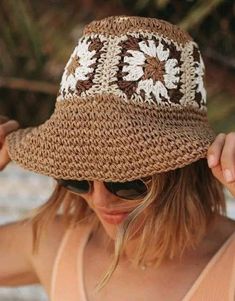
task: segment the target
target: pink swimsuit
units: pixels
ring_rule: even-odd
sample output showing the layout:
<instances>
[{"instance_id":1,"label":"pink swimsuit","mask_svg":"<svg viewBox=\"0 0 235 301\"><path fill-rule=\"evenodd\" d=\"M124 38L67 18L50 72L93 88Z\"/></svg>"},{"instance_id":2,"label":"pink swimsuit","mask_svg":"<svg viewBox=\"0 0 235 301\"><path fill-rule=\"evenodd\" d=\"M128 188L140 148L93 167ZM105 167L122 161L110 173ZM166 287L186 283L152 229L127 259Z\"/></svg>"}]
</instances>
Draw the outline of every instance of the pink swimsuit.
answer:
<instances>
[{"instance_id":1,"label":"pink swimsuit","mask_svg":"<svg viewBox=\"0 0 235 301\"><path fill-rule=\"evenodd\" d=\"M91 231L91 227L80 226L79 228L71 228L65 233L56 258L55 261L52 276L52 283L50 297L50 301L88 301L86 295L83 276L83 252L89 237ZM185 296L181 301L234 301L235 291L235 232L234 232L212 258L192 286Z\"/></svg>"}]
</instances>

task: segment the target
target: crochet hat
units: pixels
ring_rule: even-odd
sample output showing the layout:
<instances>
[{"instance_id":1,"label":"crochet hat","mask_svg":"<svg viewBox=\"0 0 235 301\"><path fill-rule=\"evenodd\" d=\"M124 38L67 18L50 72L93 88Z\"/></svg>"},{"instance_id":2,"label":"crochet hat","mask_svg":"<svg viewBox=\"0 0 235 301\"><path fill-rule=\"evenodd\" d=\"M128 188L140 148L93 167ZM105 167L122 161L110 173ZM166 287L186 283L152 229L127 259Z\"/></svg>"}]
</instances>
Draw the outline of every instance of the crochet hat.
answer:
<instances>
[{"instance_id":1,"label":"crochet hat","mask_svg":"<svg viewBox=\"0 0 235 301\"><path fill-rule=\"evenodd\" d=\"M107 181L127 181L182 167L206 156L208 147L216 136L207 121L206 94L203 83L204 65L197 45L188 34L176 26L159 19L133 16L114 16L91 22L85 29L65 67L54 111L49 120L37 127L17 130L8 136L7 140L10 157L24 168L57 178L70 179L81 179Z\"/></svg>"}]
</instances>

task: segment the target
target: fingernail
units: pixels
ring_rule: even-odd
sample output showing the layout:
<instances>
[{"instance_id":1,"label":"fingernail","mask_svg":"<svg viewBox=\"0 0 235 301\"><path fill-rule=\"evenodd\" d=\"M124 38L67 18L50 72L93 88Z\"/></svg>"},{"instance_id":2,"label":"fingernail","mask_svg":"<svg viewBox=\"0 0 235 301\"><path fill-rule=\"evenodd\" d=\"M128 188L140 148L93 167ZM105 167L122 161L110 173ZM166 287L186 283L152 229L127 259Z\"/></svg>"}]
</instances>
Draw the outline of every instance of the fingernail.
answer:
<instances>
[{"instance_id":1,"label":"fingernail","mask_svg":"<svg viewBox=\"0 0 235 301\"><path fill-rule=\"evenodd\" d=\"M224 177L227 182L231 182L235 180L235 179L232 173L229 169L227 169L223 171Z\"/></svg>"},{"instance_id":2,"label":"fingernail","mask_svg":"<svg viewBox=\"0 0 235 301\"><path fill-rule=\"evenodd\" d=\"M208 166L211 168L215 166L216 164L216 160L214 155L209 155L208 158Z\"/></svg>"}]
</instances>

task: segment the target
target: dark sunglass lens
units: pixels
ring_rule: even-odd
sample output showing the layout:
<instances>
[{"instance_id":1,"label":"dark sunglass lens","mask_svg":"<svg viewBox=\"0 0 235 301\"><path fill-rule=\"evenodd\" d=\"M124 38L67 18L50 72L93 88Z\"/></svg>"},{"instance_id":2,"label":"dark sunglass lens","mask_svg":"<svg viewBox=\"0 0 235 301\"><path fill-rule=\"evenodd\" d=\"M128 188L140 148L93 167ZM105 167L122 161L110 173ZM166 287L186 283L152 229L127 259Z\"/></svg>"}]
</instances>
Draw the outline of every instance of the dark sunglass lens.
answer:
<instances>
[{"instance_id":1,"label":"dark sunglass lens","mask_svg":"<svg viewBox=\"0 0 235 301\"><path fill-rule=\"evenodd\" d=\"M143 181L139 180L133 180L135 181L125 182L124 183L118 182L104 182L105 185L108 190L117 196L124 199L135 200L133 199L138 199L145 196L147 192L147 188Z\"/></svg>"},{"instance_id":2,"label":"dark sunglass lens","mask_svg":"<svg viewBox=\"0 0 235 301\"><path fill-rule=\"evenodd\" d=\"M88 181L86 180L79 181L77 180L59 180L58 182L67 189L77 193L81 194L89 192L90 188L90 185Z\"/></svg>"}]
</instances>

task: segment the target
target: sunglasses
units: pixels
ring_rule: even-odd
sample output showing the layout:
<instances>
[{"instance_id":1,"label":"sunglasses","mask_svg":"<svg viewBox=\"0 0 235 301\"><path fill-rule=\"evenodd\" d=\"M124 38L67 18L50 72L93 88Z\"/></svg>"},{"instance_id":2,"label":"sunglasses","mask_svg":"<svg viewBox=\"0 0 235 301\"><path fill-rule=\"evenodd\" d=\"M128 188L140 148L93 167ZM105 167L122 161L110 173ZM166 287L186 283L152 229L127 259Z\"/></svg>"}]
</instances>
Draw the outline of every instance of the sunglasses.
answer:
<instances>
[{"instance_id":1,"label":"sunglasses","mask_svg":"<svg viewBox=\"0 0 235 301\"><path fill-rule=\"evenodd\" d=\"M111 193L120 198L128 200L137 200L146 196L148 189L147 185L147 181L149 178L145 179L140 179L127 182L103 182L107 190ZM92 181L84 180L72 180L56 179L59 185L62 186L71 191L78 194L85 194L91 191L92 187Z\"/></svg>"}]
</instances>

